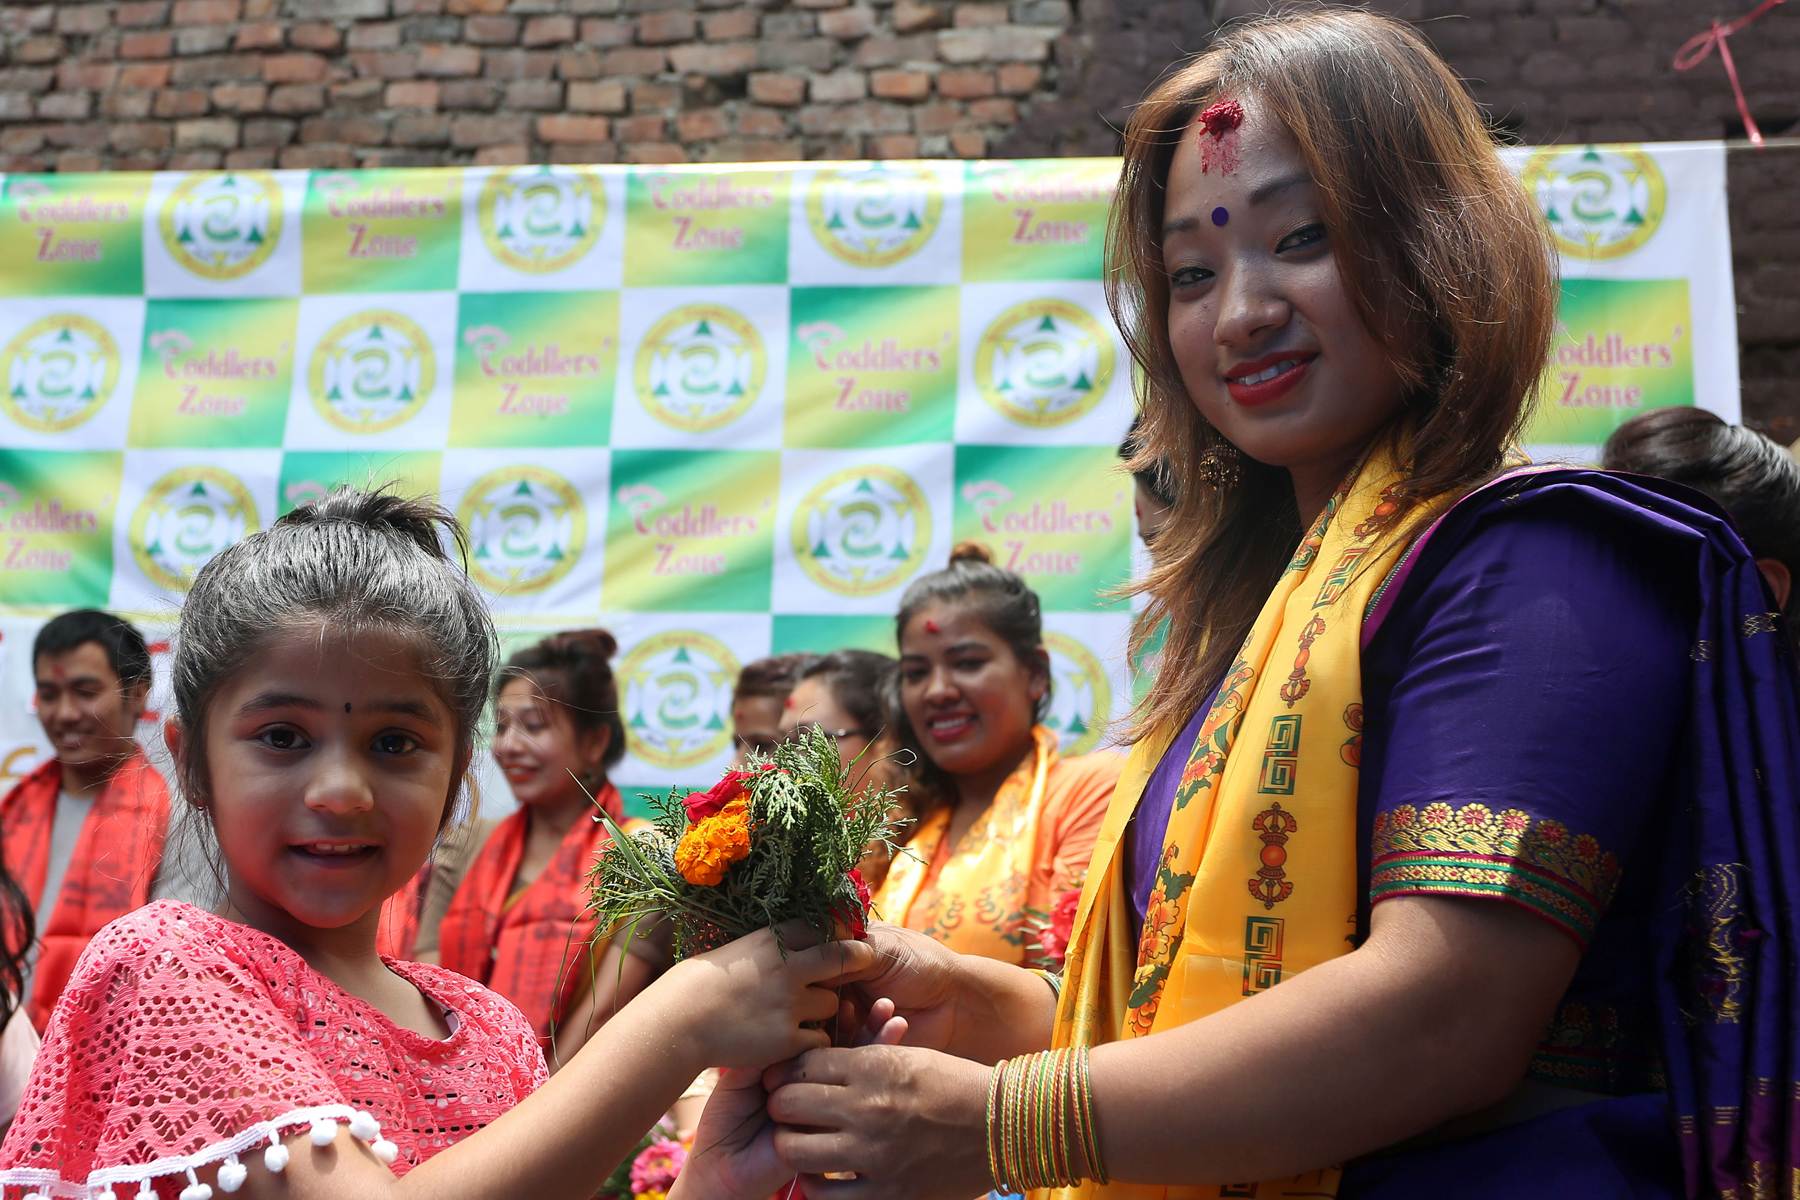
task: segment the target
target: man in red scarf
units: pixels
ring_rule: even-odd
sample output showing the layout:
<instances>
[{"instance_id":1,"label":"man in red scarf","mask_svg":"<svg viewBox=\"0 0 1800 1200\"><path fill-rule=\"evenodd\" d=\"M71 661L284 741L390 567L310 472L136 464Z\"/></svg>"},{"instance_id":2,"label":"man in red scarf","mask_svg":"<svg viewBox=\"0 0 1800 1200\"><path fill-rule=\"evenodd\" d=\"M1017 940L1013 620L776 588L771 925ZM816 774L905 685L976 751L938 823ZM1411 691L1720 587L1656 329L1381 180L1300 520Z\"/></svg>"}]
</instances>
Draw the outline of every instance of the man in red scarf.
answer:
<instances>
[{"instance_id":1,"label":"man in red scarf","mask_svg":"<svg viewBox=\"0 0 1800 1200\"><path fill-rule=\"evenodd\" d=\"M34 906L40 943L35 959L27 968L24 1009L41 1032L84 947L104 925L148 901L161 861L169 818L169 793L161 776L148 762L133 736L151 684L151 661L144 639L132 625L109 613L83 609L58 616L41 628L32 648L37 714L54 755L0 800L0 845L6 866Z\"/></svg>"}]
</instances>

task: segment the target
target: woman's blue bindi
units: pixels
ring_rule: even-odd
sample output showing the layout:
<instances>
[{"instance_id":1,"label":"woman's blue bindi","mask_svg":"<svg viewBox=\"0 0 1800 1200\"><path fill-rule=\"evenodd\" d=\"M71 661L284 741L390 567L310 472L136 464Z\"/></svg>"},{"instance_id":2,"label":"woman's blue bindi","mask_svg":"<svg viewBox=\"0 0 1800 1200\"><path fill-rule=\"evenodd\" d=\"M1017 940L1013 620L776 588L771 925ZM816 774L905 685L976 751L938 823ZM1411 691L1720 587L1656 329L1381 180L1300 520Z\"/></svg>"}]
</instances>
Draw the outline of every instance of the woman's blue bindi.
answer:
<instances>
[{"instance_id":1,"label":"woman's blue bindi","mask_svg":"<svg viewBox=\"0 0 1800 1200\"><path fill-rule=\"evenodd\" d=\"M1229 219L1229 212L1225 207L1221 206L1215 208L1211 214L1211 219L1213 224L1218 227L1222 227L1226 225Z\"/></svg>"}]
</instances>

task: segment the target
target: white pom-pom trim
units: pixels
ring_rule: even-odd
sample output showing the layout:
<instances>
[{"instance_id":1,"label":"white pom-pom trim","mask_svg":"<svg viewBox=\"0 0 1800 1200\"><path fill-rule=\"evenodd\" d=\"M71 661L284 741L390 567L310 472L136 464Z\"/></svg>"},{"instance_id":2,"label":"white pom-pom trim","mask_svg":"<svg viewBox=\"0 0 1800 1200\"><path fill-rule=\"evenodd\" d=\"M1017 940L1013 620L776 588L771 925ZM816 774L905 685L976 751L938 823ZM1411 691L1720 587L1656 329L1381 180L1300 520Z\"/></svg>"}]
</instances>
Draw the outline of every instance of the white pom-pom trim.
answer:
<instances>
[{"instance_id":1,"label":"white pom-pom trim","mask_svg":"<svg viewBox=\"0 0 1800 1200\"><path fill-rule=\"evenodd\" d=\"M220 1191L227 1193L234 1193L240 1189L247 1180L248 1170L237 1155L231 1155L220 1167L216 1177Z\"/></svg>"},{"instance_id":2,"label":"white pom-pom trim","mask_svg":"<svg viewBox=\"0 0 1800 1200\"><path fill-rule=\"evenodd\" d=\"M348 1124L349 1131L353 1137L370 1144L381 1136L381 1129L378 1120L367 1110L359 1110Z\"/></svg>"},{"instance_id":3,"label":"white pom-pom trim","mask_svg":"<svg viewBox=\"0 0 1800 1200\"><path fill-rule=\"evenodd\" d=\"M146 1177L140 1181L140 1189L137 1195L137 1200L156 1200L151 1178Z\"/></svg>"},{"instance_id":4,"label":"white pom-pom trim","mask_svg":"<svg viewBox=\"0 0 1800 1200\"><path fill-rule=\"evenodd\" d=\"M273 1173L281 1173L289 1163L290 1153L286 1144L276 1143L268 1147L264 1152L263 1159L266 1169Z\"/></svg>"},{"instance_id":5,"label":"white pom-pom trim","mask_svg":"<svg viewBox=\"0 0 1800 1200\"><path fill-rule=\"evenodd\" d=\"M310 1140L315 1147L324 1147L329 1145L336 1139L338 1132L338 1123L330 1118L323 1118L312 1121L310 1131Z\"/></svg>"},{"instance_id":6,"label":"white pom-pom trim","mask_svg":"<svg viewBox=\"0 0 1800 1200\"><path fill-rule=\"evenodd\" d=\"M190 1185L183 1189L179 1195L179 1200L212 1200L213 1190L210 1186L199 1181L195 1170L191 1167L186 1171Z\"/></svg>"},{"instance_id":7,"label":"white pom-pom trim","mask_svg":"<svg viewBox=\"0 0 1800 1200\"><path fill-rule=\"evenodd\" d=\"M391 1165L395 1160L398 1154L398 1148L395 1143L385 1139L381 1139L373 1142L370 1147L372 1153L383 1165Z\"/></svg>"}]
</instances>

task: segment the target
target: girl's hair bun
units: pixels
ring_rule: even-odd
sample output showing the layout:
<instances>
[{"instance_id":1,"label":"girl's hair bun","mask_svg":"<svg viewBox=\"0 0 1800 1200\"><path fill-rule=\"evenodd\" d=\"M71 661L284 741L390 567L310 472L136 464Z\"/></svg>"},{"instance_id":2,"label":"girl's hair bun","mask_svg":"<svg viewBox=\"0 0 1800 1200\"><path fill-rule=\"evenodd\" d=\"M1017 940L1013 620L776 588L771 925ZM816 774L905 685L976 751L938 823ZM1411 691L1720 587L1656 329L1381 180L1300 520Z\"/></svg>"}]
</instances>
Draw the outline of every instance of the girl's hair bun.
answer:
<instances>
[{"instance_id":1,"label":"girl's hair bun","mask_svg":"<svg viewBox=\"0 0 1800 1200\"><path fill-rule=\"evenodd\" d=\"M278 520L277 525L302 526L338 523L359 526L375 532L398 534L435 558L448 559L444 547L445 534L461 550L465 548L465 534L449 510L431 501L405 496L388 489L365 491L340 486L317 500L299 507Z\"/></svg>"},{"instance_id":2,"label":"girl's hair bun","mask_svg":"<svg viewBox=\"0 0 1800 1200\"><path fill-rule=\"evenodd\" d=\"M575 656L593 656L604 662L611 660L617 652L618 644L613 634L601 627L559 632L546 639L544 643L546 649Z\"/></svg>"},{"instance_id":3,"label":"girl's hair bun","mask_svg":"<svg viewBox=\"0 0 1800 1200\"><path fill-rule=\"evenodd\" d=\"M975 562L989 564L993 564L993 555L987 546L979 542L970 540L958 543L952 548L949 558L951 564L962 562Z\"/></svg>"}]
</instances>

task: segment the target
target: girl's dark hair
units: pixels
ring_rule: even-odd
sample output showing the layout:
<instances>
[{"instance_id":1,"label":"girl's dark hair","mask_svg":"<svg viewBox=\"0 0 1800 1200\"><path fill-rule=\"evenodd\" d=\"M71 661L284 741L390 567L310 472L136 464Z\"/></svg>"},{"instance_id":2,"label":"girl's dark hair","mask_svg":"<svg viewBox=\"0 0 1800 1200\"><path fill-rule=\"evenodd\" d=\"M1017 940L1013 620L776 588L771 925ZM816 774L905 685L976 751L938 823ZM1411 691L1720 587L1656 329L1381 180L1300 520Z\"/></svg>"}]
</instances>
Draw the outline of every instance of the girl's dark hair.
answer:
<instances>
[{"instance_id":1,"label":"girl's dark hair","mask_svg":"<svg viewBox=\"0 0 1800 1200\"><path fill-rule=\"evenodd\" d=\"M804 671L801 679L821 678L837 705L847 712L860 730L873 739L891 724L890 710L892 682L897 661L889 656L872 651L844 648L814 660Z\"/></svg>"},{"instance_id":2,"label":"girl's dark hair","mask_svg":"<svg viewBox=\"0 0 1800 1200\"><path fill-rule=\"evenodd\" d=\"M1039 597L1019 575L993 564L990 551L979 542L967 541L954 546L947 568L917 578L904 592L896 618L896 644L919 611L931 602L955 605L968 610L1005 642L1026 670L1045 670ZM939 803L956 796L954 780L929 758L899 698L899 671L894 672L890 695L894 730L900 746L912 756L909 770L922 791ZM1049 688L1034 705L1033 722L1040 721L1051 700Z\"/></svg>"},{"instance_id":3,"label":"girl's dark hair","mask_svg":"<svg viewBox=\"0 0 1800 1200\"><path fill-rule=\"evenodd\" d=\"M1161 253L1166 187L1174 152L1202 109L1223 97L1239 98L1286 129L1309 170L1343 285L1367 329L1391 358L1404 389L1405 413L1388 431L1397 457L1411 467L1400 498L1403 520L1423 498L1461 494L1495 474L1521 425L1550 344L1557 297L1556 266L1542 218L1496 150L1481 113L1455 75L1407 23L1358 9L1312 6L1227 27L1207 50L1157 86L1131 116L1108 234L1108 301L1138 368L1142 439L1127 465L1136 472L1163 462L1172 477L1175 507L1158 538L1155 566L1139 589L1151 597L1133 636L1137 651L1165 624L1164 665L1138 710L1132 736L1183 725L1215 686L1303 534L1289 472L1245 458L1239 482L1214 486L1198 470L1207 455L1236 453L1199 413L1185 387L1168 331L1169 280Z\"/></svg>"},{"instance_id":4,"label":"girl's dark hair","mask_svg":"<svg viewBox=\"0 0 1800 1200\"><path fill-rule=\"evenodd\" d=\"M32 906L22 888L9 871L0 862L0 1028L24 1002L24 961L36 938L35 918Z\"/></svg>"},{"instance_id":5,"label":"girl's dark hair","mask_svg":"<svg viewBox=\"0 0 1800 1200\"><path fill-rule=\"evenodd\" d=\"M602 769L611 769L626 752L626 733L620 710L617 682L609 662L618 649L615 637L607 630L597 628L557 633L513 654L502 671L495 690L496 697L505 684L517 678L529 681L547 698L567 711L578 731L585 733L604 728L609 732L608 743L602 758Z\"/></svg>"},{"instance_id":6,"label":"girl's dark hair","mask_svg":"<svg viewBox=\"0 0 1800 1200\"><path fill-rule=\"evenodd\" d=\"M800 652L772 656L750 662L741 669L733 694L733 700L756 698L784 699L789 695L807 667L817 660L817 656L809 653Z\"/></svg>"},{"instance_id":7,"label":"girl's dark hair","mask_svg":"<svg viewBox=\"0 0 1800 1200\"><path fill-rule=\"evenodd\" d=\"M1728 512L1754 557L1780 560L1800 586L1800 465L1783 447L1755 430L1729 423L1707 410L1686 406L1656 408L1625 421L1606 441L1602 462L1604 468L1658 477L1689 485L1713 498ZM1800 588L1791 591L1784 611L1791 633L1800 621Z\"/></svg>"},{"instance_id":8,"label":"girl's dark hair","mask_svg":"<svg viewBox=\"0 0 1800 1200\"><path fill-rule=\"evenodd\" d=\"M1166 507L1172 507L1176 501L1167 465L1159 459L1153 465L1132 470L1135 482L1145 488L1155 500ZM1137 458L1143 441L1141 428L1143 420L1142 415L1134 416L1131 425L1119 448L1118 456L1128 464Z\"/></svg>"},{"instance_id":9,"label":"girl's dark hair","mask_svg":"<svg viewBox=\"0 0 1800 1200\"><path fill-rule=\"evenodd\" d=\"M438 505L385 491L367 492L340 488L219 553L199 571L181 611L172 664L174 698L183 736L175 768L190 803L208 804L213 791L206 760L204 731L211 703L220 689L269 641L295 628L328 627L334 631L388 630L411 641L423 670L455 718L455 771L439 827L448 822L466 777L497 656L491 617L465 573L445 552L446 538L466 557L465 536L452 515Z\"/></svg>"}]
</instances>

